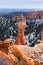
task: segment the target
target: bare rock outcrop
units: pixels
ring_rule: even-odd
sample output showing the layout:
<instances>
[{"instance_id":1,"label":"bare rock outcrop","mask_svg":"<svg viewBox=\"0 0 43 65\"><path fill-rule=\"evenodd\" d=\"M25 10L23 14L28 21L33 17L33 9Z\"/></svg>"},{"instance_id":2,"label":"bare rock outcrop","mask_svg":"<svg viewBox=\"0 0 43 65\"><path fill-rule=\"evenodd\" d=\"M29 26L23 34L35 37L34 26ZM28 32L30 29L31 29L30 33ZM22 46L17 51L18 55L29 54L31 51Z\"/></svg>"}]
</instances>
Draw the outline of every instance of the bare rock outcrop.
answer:
<instances>
[{"instance_id":1,"label":"bare rock outcrop","mask_svg":"<svg viewBox=\"0 0 43 65\"><path fill-rule=\"evenodd\" d=\"M0 50L0 58L1 62L0 63L1 63L3 64L4 65L7 65L6 62L7 64L8 62L8 65L37 65L43 65L43 43L38 44L33 47L31 47L24 45L13 45L11 41L10 43L11 40L9 39L1 42L0 40L0 45L6 44L4 45L6 46L2 47L0 46L1 47ZM4 60L5 61L3 62L3 58ZM7 44L8 44L8 45L7 46ZM6 48L7 49L5 49L5 48ZM3 50L2 51L2 49L3 49ZM6 53L5 51L6 50ZM4 64L3 63L4 63L5 63L5 64Z\"/></svg>"}]
</instances>

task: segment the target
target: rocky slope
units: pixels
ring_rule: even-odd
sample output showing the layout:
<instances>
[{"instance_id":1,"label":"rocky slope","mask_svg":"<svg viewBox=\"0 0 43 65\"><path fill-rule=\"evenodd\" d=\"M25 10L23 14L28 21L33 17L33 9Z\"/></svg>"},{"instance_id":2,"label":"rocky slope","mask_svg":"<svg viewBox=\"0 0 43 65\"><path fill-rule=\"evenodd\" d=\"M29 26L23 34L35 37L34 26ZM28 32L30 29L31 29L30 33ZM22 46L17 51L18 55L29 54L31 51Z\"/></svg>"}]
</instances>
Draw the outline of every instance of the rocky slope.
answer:
<instances>
[{"instance_id":1,"label":"rocky slope","mask_svg":"<svg viewBox=\"0 0 43 65\"><path fill-rule=\"evenodd\" d=\"M43 65L43 41L39 44L35 45L34 47L30 47L25 45L14 45L11 43L15 43L10 39L8 39L4 41L0 41L0 64L5 65Z\"/></svg>"}]
</instances>

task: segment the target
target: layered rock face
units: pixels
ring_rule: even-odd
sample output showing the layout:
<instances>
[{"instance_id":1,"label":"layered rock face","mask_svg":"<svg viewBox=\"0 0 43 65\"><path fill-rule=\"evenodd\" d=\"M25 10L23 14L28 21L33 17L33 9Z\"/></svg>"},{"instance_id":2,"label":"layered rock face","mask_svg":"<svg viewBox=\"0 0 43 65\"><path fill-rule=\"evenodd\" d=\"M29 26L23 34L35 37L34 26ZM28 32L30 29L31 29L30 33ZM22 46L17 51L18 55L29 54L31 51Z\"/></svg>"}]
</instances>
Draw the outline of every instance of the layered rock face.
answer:
<instances>
[{"instance_id":1,"label":"layered rock face","mask_svg":"<svg viewBox=\"0 0 43 65\"><path fill-rule=\"evenodd\" d=\"M10 39L8 39L4 41L0 41L0 64L2 64L2 65L43 65L43 42L34 46L34 47L30 47L25 45L14 45L12 43L14 43L13 40ZM4 45L5 44L5 45ZM4 47L3 47L4 46Z\"/></svg>"}]
</instances>

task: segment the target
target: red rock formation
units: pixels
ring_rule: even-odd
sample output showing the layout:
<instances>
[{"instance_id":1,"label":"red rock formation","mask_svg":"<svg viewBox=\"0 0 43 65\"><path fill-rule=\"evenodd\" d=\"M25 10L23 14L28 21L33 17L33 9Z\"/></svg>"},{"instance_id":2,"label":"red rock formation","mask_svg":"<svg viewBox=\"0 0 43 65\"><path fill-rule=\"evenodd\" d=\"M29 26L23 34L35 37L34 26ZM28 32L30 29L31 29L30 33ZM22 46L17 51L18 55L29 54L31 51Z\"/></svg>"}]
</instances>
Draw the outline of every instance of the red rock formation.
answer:
<instances>
[{"instance_id":1,"label":"red rock formation","mask_svg":"<svg viewBox=\"0 0 43 65\"><path fill-rule=\"evenodd\" d=\"M26 45L24 46L24 45L12 45L11 40L9 39L2 42L0 42L0 45L2 45L2 46L0 46L2 48L0 49L0 60L1 58L4 59L6 61L6 63L9 63L9 65L43 65L43 43L37 44L36 46L32 47L27 46ZM5 47L2 47L3 46L3 44L6 44L4 45ZM8 52L6 53L5 50ZM9 43L7 44L7 43ZM4 49L2 50L2 49ZM11 44L10 43L11 43ZM10 45L9 44L10 44ZM5 49L6 48L6 49ZM7 50L6 49L7 49Z\"/></svg>"},{"instance_id":2,"label":"red rock formation","mask_svg":"<svg viewBox=\"0 0 43 65\"><path fill-rule=\"evenodd\" d=\"M28 64L26 65L43 65L43 44L41 43L37 45L36 46L31 48L32 47L25 46L21 45L23 46L19 45L20 46L16 45L13 45L9 48L12 52L14 55L15 56L20 60L18 61L22 61L20 62L24 61L24 62ZM10 51L9 50L9 52L10 52Z\"/></svg>"},{"instance_id":3,"label":"red rock formation","mask_svg":"<svg viewBox=\"0 0 43 65\"><path fill-rule=\"evenodd\" d=\"M18 44L25 45L26 43L26 42L24 38L24 31L26 27L26 20L24 16L21 16L17 18L18 28L18 33L17 38L15 44L17 44L20 45Z\"/></svg>"},{"instance_id":4,"label":"red rock formation","mask_svg":"<svg viewBox=\"0 0 43 65\"><path fill-rule=\"evenodd\" d=\"M43 11L32 11L30 12L26 15L25 16L26 19L33 20L37 18L38 18L42 19L43 15ZM17 21L18 16L16 16L12 18L13 21Z\"/></svg>"},{"instance_id":5,"label":"red rock formation","mask_svg":"<svg viewBox=\"0 0 43 65\"><path fill-rule=\"evenodd\" d=\"M0 41L0 50L8 54L8 48L12 43L12 39L7 39L4 41ZM3 50L3 48L4 48L4 49Z\"/></svg>"}]
</instances>

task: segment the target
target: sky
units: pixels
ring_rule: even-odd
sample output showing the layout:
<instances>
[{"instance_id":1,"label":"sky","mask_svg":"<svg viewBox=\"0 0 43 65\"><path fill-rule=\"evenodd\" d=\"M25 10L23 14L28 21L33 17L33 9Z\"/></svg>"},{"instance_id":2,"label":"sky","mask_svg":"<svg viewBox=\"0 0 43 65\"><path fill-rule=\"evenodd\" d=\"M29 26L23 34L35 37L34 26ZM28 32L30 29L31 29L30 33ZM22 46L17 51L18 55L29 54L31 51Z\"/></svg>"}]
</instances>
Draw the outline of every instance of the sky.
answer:
<instances>
[{"instance_id":1,"label":"sky","mask_svg":"<svg viewBox=\"0 0 43 65\"><path fill-rule=\"evenodd\" d=\"M22 9L36 9L34 8L39 9L43 9L43 0L0 0L0 8L13 8L17 9L15 8Z\"/></svg>"}]
</instances>

